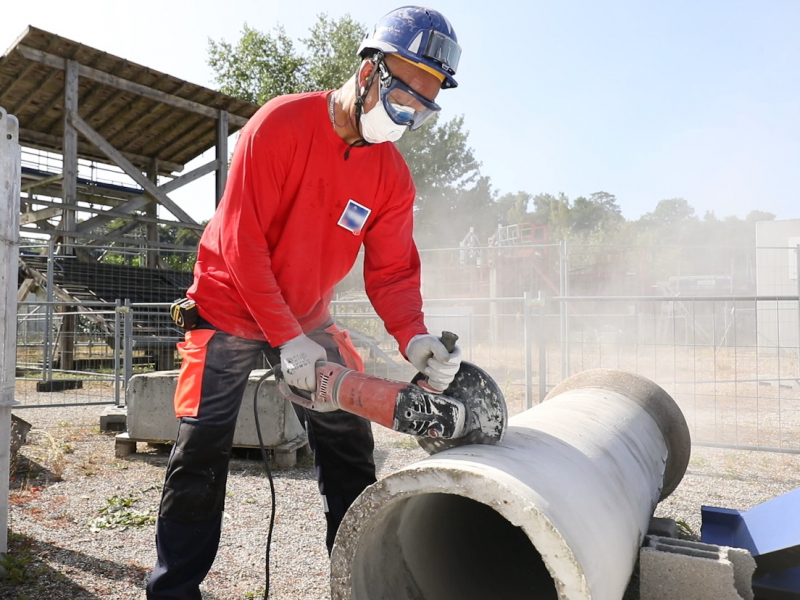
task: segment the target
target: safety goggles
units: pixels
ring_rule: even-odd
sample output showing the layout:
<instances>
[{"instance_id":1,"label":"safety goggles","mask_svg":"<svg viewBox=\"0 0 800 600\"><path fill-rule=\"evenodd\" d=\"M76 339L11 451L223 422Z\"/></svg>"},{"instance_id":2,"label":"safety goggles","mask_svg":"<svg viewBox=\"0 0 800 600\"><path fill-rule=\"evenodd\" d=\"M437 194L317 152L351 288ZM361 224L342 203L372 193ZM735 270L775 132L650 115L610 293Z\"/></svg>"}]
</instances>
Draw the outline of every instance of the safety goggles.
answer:
<instances>
[{"instance_id":1,"label":"safety goggles","mask_svg":"<svg viewBox=\"0 0 800 600\"><path fill-rule=\"evenodd\" d=\"M447 71L452 75L456 73L460 58L461 52L461 48L453 39L438 31L430 31L426 45L421 56L437 62Z\"/></svg>"},{"instance_id":2,"label":"safety goggles","mask_svg":"<svg viewBox=\"0 0 800 600\"><path fill-rule=\"evenodd\" d=\"M402 81L391 74L384 62L380 61L377 66L380 72L379 83L379 90L380 98L388 114L394 123L407 126L412 130L416 130L441 109L439 105L423 97ZM414 108L416 102L417 106L421 105L422 109Z\"/></svg>"}]
</instances>

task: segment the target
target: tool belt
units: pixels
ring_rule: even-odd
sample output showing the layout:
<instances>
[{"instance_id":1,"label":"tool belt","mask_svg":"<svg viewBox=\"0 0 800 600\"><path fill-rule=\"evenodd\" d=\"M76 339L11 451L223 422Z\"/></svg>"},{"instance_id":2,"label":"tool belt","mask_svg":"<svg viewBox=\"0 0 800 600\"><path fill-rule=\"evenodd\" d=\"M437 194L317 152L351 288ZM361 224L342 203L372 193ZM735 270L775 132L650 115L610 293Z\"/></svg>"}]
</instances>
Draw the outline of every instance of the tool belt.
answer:
<instances>
[{"instance_id":1,"label":"tool belt","mask_svg":"<svg viewBox=\"0 0 800 600\"><path fill-rule=\"evenodd\" d=\"M187 331L193 329L197 326L199 319L199 313L195 302L188 298L182 298L175 301L171 304L170 311L171 317L177 325Z\"/></svg>"}]
</instances>

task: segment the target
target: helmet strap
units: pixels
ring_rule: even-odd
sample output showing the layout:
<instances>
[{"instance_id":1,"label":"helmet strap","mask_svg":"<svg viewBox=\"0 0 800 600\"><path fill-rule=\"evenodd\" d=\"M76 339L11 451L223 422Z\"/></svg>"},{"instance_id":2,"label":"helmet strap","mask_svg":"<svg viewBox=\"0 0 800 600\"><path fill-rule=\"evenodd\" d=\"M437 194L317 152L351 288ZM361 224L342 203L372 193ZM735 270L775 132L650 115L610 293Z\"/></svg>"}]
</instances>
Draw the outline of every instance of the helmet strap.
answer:
<instances>
[{"instance_id":1,"label":"helmet strap","mask_svg":"<svg viewBox=\"0 0 800 600\"><path fill-rule=\"evenodd\" d=\"M360 86L360 78L358 75L355 79L356 92L355 107L355 115L358 128L360 133L361 125L360 118L362 114L365 101L376 75L380 72L379 66L384 60L384 54L381 52L376 52L371 58L364 60L373 64L373 70L367 78L364 87ZM363 62L359 69L360 76L360 70L363 66ZM365 141L363 142L367 145L371 145Z\"/></svg>"}]
</instances>

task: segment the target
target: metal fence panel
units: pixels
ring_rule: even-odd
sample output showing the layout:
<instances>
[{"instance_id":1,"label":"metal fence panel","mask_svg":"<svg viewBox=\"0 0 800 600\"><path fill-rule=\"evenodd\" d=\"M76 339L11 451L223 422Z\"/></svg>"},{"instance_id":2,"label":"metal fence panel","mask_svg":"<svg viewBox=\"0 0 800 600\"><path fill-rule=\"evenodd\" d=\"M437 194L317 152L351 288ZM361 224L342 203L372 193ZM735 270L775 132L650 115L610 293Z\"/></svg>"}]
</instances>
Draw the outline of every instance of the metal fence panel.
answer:
<instances>
[{"instance_id":1,"label":"metal fence panel","mask_svg":"<svg viewBox=\"0 0 800 600\"><path fill-rule=\"evenodd\" d=\"M800 283L797 247L693 249L562 245L472 247L421 251L423 296L427 327L434 334L446 330L458 333L464 358L486 369L503 389L513 414L539 401L557 382L581 370L604 367L627 370L649 377L673 395L684 410L697 443L800 452L800 439L795 435L800 387ZM22 287L30 283L18 310L17 397L24 407L124 402L125 383L135 373L179 367L175 346L183 334L169 319L168 304L191 283L191 273L132 267L148 263L147 250L83 246L67 257L40 243L23 249ZM350 329L370 373L405 381L415 375L366 297L362 258L338 289L330 310L341 325ZM123 291L116 297L93 298L89 283L99 290L113 277L124 277L110 288ZM190 265L194 255L185 253L172 262ZM117 275L108 263L131 267ZM81 382L82 388L64 388L66 380Z\"/></svg>"},{"instance_id":2,"label":"metal fence panel","mask_svg":"<svg viewBox=\"0 0 800 600\"><path fill-rule=\"evenodd\" d=\"M703 297L559 298L560 318L568 313L570 326L567 339L560 346L561 378L591 368L613 368L634 372L652 379L674 397L683 410L692 431L694 442L700 444L794 451L800 450L800 378L797 337L790 335L768 339L763 334L761 319L766 319L779 332L795 333L799 297L753 297Z\"/></svg>"}]
</instances>

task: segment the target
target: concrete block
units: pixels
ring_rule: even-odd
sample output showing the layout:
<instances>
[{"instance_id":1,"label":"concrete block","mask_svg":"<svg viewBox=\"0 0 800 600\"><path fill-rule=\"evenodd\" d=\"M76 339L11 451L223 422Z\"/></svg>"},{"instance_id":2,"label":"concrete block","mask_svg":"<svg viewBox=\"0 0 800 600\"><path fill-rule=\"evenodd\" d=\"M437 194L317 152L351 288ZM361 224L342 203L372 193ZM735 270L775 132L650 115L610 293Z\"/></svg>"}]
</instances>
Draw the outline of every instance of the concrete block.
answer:
<instances>
[{"instance_id":1,"label":"concrete block","mask_svg":"<svg viewBox=\"0 0 800 600\"><path fill-rule=\"evenodd\" d=\"M12 414L11 416L10 441L10 451L11 455L16 454L21 446L26 442L28 434L32 426L24 420Z\"/></svg>"},{"instance_id":2,"label":"concrete block","mask_svg":"<svg viewBox=\"0 0 800 600\"><path fill-rule=\"evenodd\" d=\"M115 457L120 458L124 458L136 452L136 440L130 440L127 433L123 433L115 436Z\"/></svg>"},{"instance_id":3,"label":"concrete block","mask_svg":"<svg viewBox=\"0 0 800 600\"><path fill-rule=\"evenodd\" d=\"M175 370L135 375L130 379L127 396L127 432L130 439L149 442L172 442L176 437L179 423L174 414L173 400L179 371ZM261 387L258 400L258 412L260 425L265 446L269 448L275 448L304 436L304 430L296 415L292 404L279 395L274 380L268 379ZM265 371L253 371L250 375L238 416L233 444L238 447L259 447L253 410L254 395L258 381Z\"/></svg>"},{"instance_id":4,"label":"concrete block","mask_svg":"<svg viewBox=\"0 0 800 600\"><path fill-rule=\"evenodd\" d=\"M99 427L101 431L126 431L127 413L127 409L124 407L113 406L105 408L101 414Z\"/></svg>"},{"instance_id":5,"label":"concrete block","mask_svg":"<svg viewBox=\"0 0 800 600\"><path fill-rule=\"evenodd\" d=\"M640 549L640 600L753 600L752 577L756 563L746 550L657 536L647 536L644 546Z\"/></svg>"},{"instance_id":6,"label":"concrete block","mask_svg":"<svg viewBox=\"0 0 800 600\"><path fill-rule=\"evenodd\" d=\"M677 538L677 524L675 520L668 518L664 518L652 517L649 524L647 535L672 538Z\"/></svg>"}]
</instances>

